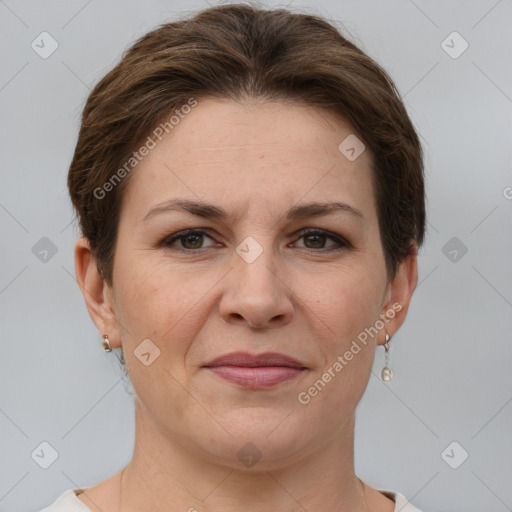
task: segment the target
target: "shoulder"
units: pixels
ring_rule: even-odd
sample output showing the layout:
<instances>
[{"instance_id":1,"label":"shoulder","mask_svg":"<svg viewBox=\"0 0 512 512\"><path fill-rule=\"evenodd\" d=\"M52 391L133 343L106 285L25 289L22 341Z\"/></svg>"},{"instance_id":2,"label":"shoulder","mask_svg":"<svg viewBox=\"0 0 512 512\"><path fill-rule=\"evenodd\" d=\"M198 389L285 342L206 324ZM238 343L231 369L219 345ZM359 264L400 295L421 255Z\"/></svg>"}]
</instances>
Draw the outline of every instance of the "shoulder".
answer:
<instances>
[{"instance_id":1,"label":"shoulder","mask_svg":"<svg viewBox=\"0 0 512 512\"><path fill-rule=\"evenodd\" d=\"M90 512L89 508L77 498L75 491L80 489L69 489L61 494L51 505L40 510L39 512ZM380 489L376 489L380 492L395 502L395 512L423 512L410 503L404 495L396 491Z\"/></svg>"},{"instance_id":2,"label":"shoulder","mask_svg":"<svg viewBox=\"0 0 512 512\"><path fill-rule=\"evenodd\" d=\"M77 498L75 491L79 491L79 489L69 489L64 492L50 505L40 510L39 512L91 512L89 508Z\"/></svg>"},{"instance_id":3,"label":"shoulder","mask_svg":"<svg viewBox=\"0 0 512 512\"><path fill-rule=\"evenodd\" d=\"M406 497L402 494L396 491L380 489L376 489L380 492L395 502L395 507L394 512L422 512L421 510L412 505Z\"/></svg>"}]
</instances>

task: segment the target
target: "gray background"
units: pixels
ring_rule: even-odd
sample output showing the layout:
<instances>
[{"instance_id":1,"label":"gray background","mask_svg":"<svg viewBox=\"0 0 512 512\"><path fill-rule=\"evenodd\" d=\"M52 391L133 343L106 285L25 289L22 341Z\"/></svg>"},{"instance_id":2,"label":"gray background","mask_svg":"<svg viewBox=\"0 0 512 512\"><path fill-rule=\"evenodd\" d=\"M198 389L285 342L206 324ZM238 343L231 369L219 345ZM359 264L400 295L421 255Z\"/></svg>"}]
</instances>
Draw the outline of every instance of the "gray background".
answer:
<instances>
[{"instance_id":1,"label":"gray background","mask_svg":"<svg viewBox=\"0 0 512 512\"><path fill-rule=\"evenodd\" d=\"M391 73L423 141L426 157L429 231L419 259L419 283L406 322L391 343L391 365L397 377L388 385L378 379L385 358L379 346L369 387L358 409L356 428L356 469L359 476L375 487L399 490L424 511L512 511L512 335L512 214L512 120L512 4L511 0L445 1L344 1L327 0L289 3L343 23L351 38ZM0 193L1 259L0 271L1 379L0 413L1 443L0 482L0 512L32 511L47 505L67 488L93 485L107 478L130 461L134 438L133 405L115 353L105 354L74 277L73 245L77 234L66 189L66 175L78 133L80 112L90 88L111 68L134 39L159 24L208 5L203 2L149 1L0 1L0 166L2 177ZM42 31L48 31L60 46L44 60L30 46ZM45 441L56 450L59 458L46 470L30 456ZM441 44L455 30L470 44L462 55L452 58ZM461 51L462 40L447 39L452 53ZM50 239L57 252L40 252L49 246ZM454 440L459 444L444 451ZM470 455L461 465L465 450Z\"/></svg>"}]
</instances>

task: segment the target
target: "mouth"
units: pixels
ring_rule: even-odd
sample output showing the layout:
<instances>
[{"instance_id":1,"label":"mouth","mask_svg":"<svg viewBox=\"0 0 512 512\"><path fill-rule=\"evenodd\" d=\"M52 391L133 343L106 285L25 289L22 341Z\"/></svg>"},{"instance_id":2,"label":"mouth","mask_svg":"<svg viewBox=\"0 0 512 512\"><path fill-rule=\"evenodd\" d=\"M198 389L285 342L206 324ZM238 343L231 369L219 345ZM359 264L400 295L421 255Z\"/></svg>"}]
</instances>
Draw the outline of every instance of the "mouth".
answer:
<instances>
[{"instance_id":1,"label":"mouth","mask_svg":"<svg viewBox=\"0 0 512 512\"><path fill-rule=\"evenodd\" d=\"M217 376L223 379L249 389L261 389L270 388L298 377L304 373L307 369L303 364L295 359L283 354L269 352L257 355L241 352L237 352L218 357L203 367Z\"/></svg>"}]
</instances>

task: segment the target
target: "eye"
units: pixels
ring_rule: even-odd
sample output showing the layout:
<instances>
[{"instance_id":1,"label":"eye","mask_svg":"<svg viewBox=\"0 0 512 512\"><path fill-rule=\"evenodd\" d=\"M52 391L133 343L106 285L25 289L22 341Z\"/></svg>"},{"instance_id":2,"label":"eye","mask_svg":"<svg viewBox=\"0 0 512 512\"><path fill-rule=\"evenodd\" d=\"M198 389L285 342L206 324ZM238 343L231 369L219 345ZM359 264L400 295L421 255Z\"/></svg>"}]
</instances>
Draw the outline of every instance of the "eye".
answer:
<instances>
[{"instance_id":1,"label":"eye","mask_svg":"<svg viewBox=\"0 0 512 512\"><path fill-rule=\"evenodd\" d=\"M174 247L179 250L190 251L198 250L203 248L202 246L204 238L209 238L210 240L214 240L206 234L204 230L193 229L195 230L188 230L176 233L167 238L163 240L162 245L166 247L173 247L178 240L180 243L181 247Z\"/></svg>"},{"instance_id":2,"label":"eye","mask_svg":"<svg viewBox=\"0 0 512 512\"><path fill-rule=\"evenodd\" d=\"M350 243L340 236L334 234L320 229L307 229L300 233L299 240L304 239L305 243L304 248L312 250L315 252L329 252L351 247ZM204 230L198 229L189 229L174 234L164 239L161 243L162 247L173 248L186 252L197 252L208 247L203 246L205 238L214 241ZM333 243L326 248L325 243L330 240ZM212 243L210 247L215 246Z\"/></svg>"},{"instance_id":3,"label":"eye","mask_svg":"<svg viewBox=\"0 0 512 512\"><path fill-rule=\"evenodd\" d=\"M300 233L299 239L304 239L306 248L314 250L317 249L324 249L323 252L334 251L350 247L349 243L341 237L323 230L317 229L308 229ZM329 240L334 241L334 248L331 244L331 248L325 248L325 243Z\"/></svg>"}]
</instances>

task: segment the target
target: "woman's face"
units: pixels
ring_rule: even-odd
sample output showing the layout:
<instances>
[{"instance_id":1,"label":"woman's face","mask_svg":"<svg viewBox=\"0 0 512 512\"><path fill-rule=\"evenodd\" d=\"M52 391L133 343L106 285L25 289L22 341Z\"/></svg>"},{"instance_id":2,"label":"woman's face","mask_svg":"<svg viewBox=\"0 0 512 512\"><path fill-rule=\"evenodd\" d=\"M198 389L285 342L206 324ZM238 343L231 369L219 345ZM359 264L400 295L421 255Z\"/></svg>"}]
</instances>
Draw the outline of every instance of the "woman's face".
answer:
<instances>
[{"instance_id":1,"label":"woman's face","mask_svg":"<svg viewBox=\"0 0 512 512\"><path fill-rule=\"evenodd\" d=\"M392 336L403 320L415 282L416 257L403 265L394 283L388 284L372 183L372 155L350 139L351 127L319 110L296 103L241 104L224 100L203 99L167 133L132 171L123 201L114 263L113 288L105 290L113 315L98 322L117 347L121 342L132 383L142 408L138 411L168 439L210 459L234 465L251 456L268 468L291 462L331 443L351 417L367 385L377 343L383 344L386 330ZM234 352L282 354L297 360L304 369L208 367L214 359ZM343 205L332 209L323 208L326 203ZM189 204L178 208L175 201Z\"/></svg>"}]
</instances>

